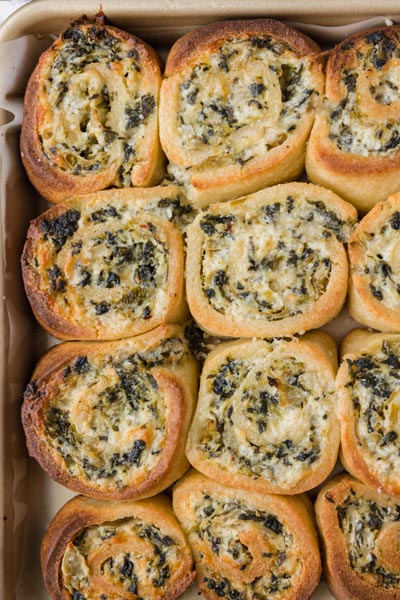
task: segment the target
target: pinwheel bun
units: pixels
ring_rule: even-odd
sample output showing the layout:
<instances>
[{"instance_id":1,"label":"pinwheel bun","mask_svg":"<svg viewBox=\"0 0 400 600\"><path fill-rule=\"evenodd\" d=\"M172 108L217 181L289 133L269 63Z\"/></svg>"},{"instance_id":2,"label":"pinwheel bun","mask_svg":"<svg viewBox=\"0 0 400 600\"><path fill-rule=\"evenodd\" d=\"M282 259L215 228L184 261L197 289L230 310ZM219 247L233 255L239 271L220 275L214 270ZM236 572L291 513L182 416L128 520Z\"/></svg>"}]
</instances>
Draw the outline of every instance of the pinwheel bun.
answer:
<instances>
[{"instance_id":1,"label":"pinwheel bun","mask_svg":"<svg viewBox=\"0 0 400 600\"><path fill-rule=\"evenodd\" d=\"M344 340L342 350L343 359L338 372L336 383L339 405L338 409L341 425L341 460L348 471L371 488L383 493L400 496L400 440L398 432L398 420L400 396L400 385L398 375L400 364L400 335L376 333L355 328Z\"/></svg>"},{"instance_id":2,"label":"pinwheel bun","mask_svg":"<svg viewBox=\"0 0 400 600\"><path fill-rule=\"evenodd\" d=\"M167 218L166 213L179 198L176 185L148 189L110 190L74 197L53 207L31 222L22 257L22 271L27 295L35 315L42 326L57 338L67 340L107 340L138 335L167 322L180 322L187 314L183 283L184 256L182 235L177 226Z\"/></svg>"},{"instance_id":3,"label":"pinwheel bun","mask_svg":"<svg viewBox=\"0 0 400 600\"><path fill-rule=\"evenodd\" d=\"M318 585L321 569L317 537L313 521L311 504L305 496L288 497L262 494L229 488L195 472L191 472L176 484L173 493L173 503L174 511L186 532L195 560L198 583L202 594L208 600L216 600L220 597L250 599L274 597L280 600L307 600Z\"/></svg>"},{"instance_id":4,"label":"pinwheel bun","mask_svg":"<svg viewBox=\"0 0 400 600\"><path fill-rule=\"evenodd\" d=\"M310 180L331 189L356 206L363 213L371 209L376 203L384 200L390 195L400 190L400 95L398 83L400 40L400 26L391 26L368 30L347 38L331 51L326 70L326 106L318 111L307 147L306 168Z\"/></svg>"},{"instance_id":5,"label":"pinwheel bun","mask_svg":"<svg viewBox=\"0 0 400 600\"><path fill-rule=\"evenodd\" d=\"M163 173L164 160L158 137L158 102L161 79L159 60L154 50L131 34L105 24L104 14L100 12L92 24L84 17L72 23L42 55L28 83L25 96L21 143L22 160L32 184L49 201L57 203L73 195L104 189L113 186L122 187L154 185L160 181Z\"/></svg>"},{"instance_id":6,"label":"pinwheel bun","mask_svg":"<svg viewBox=\"0 0 400 600\"><path fill-rule=\"evenodd\" d=\"M189 354L180 326L163 326L144 335L116 342L84 342L60 344L48 352L39 362L25 391L22 416L28 450L50 477L74 491L93 497L116 499L137 499L149 497L165 489L180 477L189 466L184 453L187 433L189 428L197 392L197 370L195 362Z\"/></svg>"},{"instance_id":7,"label":"pinwheel bun","mask_svg":"<svg viewBox=\"0 0 400 600\"><path fill-rule=\"evenodd\" d=\"M168 56L161 92L160 109L160 133L162 146L170 162L169 173L185 185L189 199L194 205L201 206L253 192L267 186L296 178L303 169L306 143L313 121L315 107L323 88L322 66L318 58L319 47L303 34L277 21L261 19L230 21L215 23L188 33L174 44Z\"/></svg>"},{"instance_id":8,"label":"pinwheel bun","mask_svg":"<svg viewBox=\"0 0 400 600\"><path fill-rule=\"evenodd\" d=\"M218 345L207 358L203 368L197 408L189 434L186 453L192 465L207 476L226 485L260 493L298 494L319 485L329 474L336 463L340 440L340 430L337 418L334 385L337 366L336 347L329 335L323 332L312 332L299 339L288 341L241 340Z\"/></svg>"},{"instance_id":9,"label":"pinwheel bun","mask_svg":"<svg viewBox=\"0 0 400 600\"><path fill-rule=\"evenodd\" d=\"M41 546L41 560L43 576L47 589L52 600L62 600L80 598L99 598L103 595L108 598L124 598L131 600L141 597L147 600L174 600L182 594L194 578L193 559L184 534L172 511L170 501L161 495L150 499L134 502L104 501L77 496L64 505L54 518L46 533Z\"/></svg>"},{"instance_id":10,"label":"pinwheel bun","mask_svg":"<svg viewBox=\"0 0 400 600\"><path fill-rule=\"evenodd\" d=\"M348 238L358 217L354 207L326 189L306 183L290 183L266 189L237 200L212 205L195 219L188 229L186 277L188 302L192 314L202 328L212 334L233 337L272 337L289 335L321 326L338 314L346 297L348 273L347 256L343 244Z\"/></svg>"},{"instance_id":11,"label":"pinwheel bun","mask_svg":"<svg viewBox=\"0 0 400 600\"><path fill-rule=\"evenodd\" d=\"M332 479L320 490L315 506L317 521L324 547L325 563L324 573L329 587L336 600L398 600L400 596L400 507L396 499L375 491L346 474Z\"/></svg>"}]
</instances>

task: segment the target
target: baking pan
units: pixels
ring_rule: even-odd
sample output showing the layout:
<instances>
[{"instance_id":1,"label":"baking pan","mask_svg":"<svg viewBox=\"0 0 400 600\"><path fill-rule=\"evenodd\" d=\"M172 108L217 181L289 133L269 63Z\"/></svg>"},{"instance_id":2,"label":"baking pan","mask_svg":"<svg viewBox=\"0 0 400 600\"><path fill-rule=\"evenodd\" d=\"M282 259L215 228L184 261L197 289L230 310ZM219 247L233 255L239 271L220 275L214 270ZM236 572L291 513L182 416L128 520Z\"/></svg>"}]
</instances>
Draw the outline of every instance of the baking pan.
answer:
<instances>
[{"instance_id":1,"label":"baking pan","mask_svg":"<svg viewBox=\"0 0 400 600\"><path fill-rule=\"evenodd\" d=\"M24 90L28 78L41 52L50 45L54 36L67 27L69 21L81 15L83 5L87 15L93 17L100 7L97 1L88 0L84 3L74 0L33 0L10 17L0 29L0 331L1 357L0 382L1 403L0 438L0 512L2 524L0 536L0 597L6 600L44 600L48 598L40 575L39 552L40 542L47 525L61 505L74 494L51 481L27 455L19 415L22 392L38 357L55 341L48 337L35 322L24 294L19 265L19 260L29 221L46 208L46 204L31 187L20 163L18 148ZM275 17L295 24L326 48L349 34L371 26L400 21L398 0L367 1L329 0L309 0L300 4L297 0L243 0L239 1L215 0L199 3L194 0L135 0L103 0L102 6L109 20L117 26L135 33L155 47L163 58L174 40L191 28L220 19L254 17ZM339 340L354 324L344 311L327 329ZM332 598L323 582L313 596L313 600L327 600ZM194 586L181 598L189 600L199 597L198 589Z\"/></svg>"}]
</instances>

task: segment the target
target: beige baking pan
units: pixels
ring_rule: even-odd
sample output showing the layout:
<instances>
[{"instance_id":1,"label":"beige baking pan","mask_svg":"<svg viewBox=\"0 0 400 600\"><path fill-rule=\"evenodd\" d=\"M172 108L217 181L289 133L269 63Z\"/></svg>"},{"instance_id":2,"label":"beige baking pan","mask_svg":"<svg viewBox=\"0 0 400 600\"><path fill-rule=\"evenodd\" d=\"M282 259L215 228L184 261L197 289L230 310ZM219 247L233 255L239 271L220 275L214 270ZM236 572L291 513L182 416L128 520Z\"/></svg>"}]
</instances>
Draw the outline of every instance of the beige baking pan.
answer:
<instances>
[{"instance_id":1,"label":"beige baking pan","mask_svg":"<svg viewBox=\"0 0 400 600\"><path fill-rule=\"evenodd\" d=\"M57 510L72 494L45 476L33 460L28 459L19 419L21 395L37 358L53 343L35 323L24 295L19 266L19 257L30 219L42 211L46 205L29 184L19 160L18 145L25 85L40 53L49 46L54 36L65 28L71 20L81 15L83 6L87 16L93 16L100 6L97 0L35 0L13 14L0 29L0 330L1 358L0 381L1 400L0 439L0 512L2 524L0 542L0 598L4 600L44 600L48 598L42 583L39 561L39 545L45 529ZM200 3L195 0L102 0L103 10L114 24L137 34L158 49L162 57L172 42L190 28L217 20L242 17L275 17L296 23L319 42L327 46L360 29L384 23L388 19L399 23L399 0L355 0L351 3L347 0L308 0L302 3L295 0L210 0ZM338 340L353 325L345 313L328 327ZM322 583L312 599L325 600L332 598ZM186 600L198 599L198 591L195 586L182 597Z\"/></svg>"}]
</instances>

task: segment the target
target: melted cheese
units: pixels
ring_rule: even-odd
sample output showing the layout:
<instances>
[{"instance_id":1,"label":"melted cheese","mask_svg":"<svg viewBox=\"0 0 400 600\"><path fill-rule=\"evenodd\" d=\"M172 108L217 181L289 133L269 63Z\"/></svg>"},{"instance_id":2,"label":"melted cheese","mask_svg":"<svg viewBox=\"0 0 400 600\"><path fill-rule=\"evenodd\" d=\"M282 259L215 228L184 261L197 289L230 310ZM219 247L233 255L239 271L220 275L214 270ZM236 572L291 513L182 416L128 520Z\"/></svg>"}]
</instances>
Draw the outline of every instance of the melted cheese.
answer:
<instances>
[{"instance_id":1,"label":"melted cheese","mask_svg":"<svg viewBox=\"0 0 400 600\"><path fill-rule=\"evenodd\" d=\"M286 200L255 207L248 206L244 212L227 214L205 213L199 224L203 232L202 245L201 277L204 296L215 311L236 318L268 319L273 321L309 312L315 303L325 292L331 276L332 264L336 258L329 253L329 239L335 234L340 241L346 240L351 230L352 222L344 222L321 202L311 202L293 193ZM235 257L242 257L238 262Z\"/></svg>"},{"instance_id":2,"label":"melted cheese","mask_svg":"<svg viewBox=\"0 0 400 600\"><path fill-rule=\"evenodd\" d=\"M283 341L270 353L260 351L250 359L222 359L219 368L207 375L207 391L200 401L202 421L199 425L201 431L198 441L198 448L203 458L229 472L237 472L253 478L263 478L281 486L295 485L313 470L318 469L330 444L331 420L333 409L333 381L329 385L320 375L318 368L303 361L304 357L287 352Z\"/></svg>"}]
</instances>

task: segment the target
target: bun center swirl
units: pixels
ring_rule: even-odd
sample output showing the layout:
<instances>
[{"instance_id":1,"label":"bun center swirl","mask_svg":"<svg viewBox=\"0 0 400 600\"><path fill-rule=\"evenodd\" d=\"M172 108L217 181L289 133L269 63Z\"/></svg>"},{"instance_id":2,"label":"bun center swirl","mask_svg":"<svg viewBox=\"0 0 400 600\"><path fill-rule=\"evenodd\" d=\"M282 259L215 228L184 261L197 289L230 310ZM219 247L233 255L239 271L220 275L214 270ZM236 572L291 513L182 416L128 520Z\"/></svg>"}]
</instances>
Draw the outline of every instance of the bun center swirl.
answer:
<instances>
[{"instance_id":1,"label":"bun center swirl","mask_svg":"<svg viewBox=\"0 0 400 600\"><path fill-rule=\"evenodd\" d=\"M262 477L267 475L269 480L282 486L289 485L300 478L304 470L309 470L311 465L319 463L329 437L330 426L328 418L333 389L328 390L315 372L298 357L280 354L279 348L268 356L260 353L248 359L229 359L219 366L218 370L207 377L207 400L208 422L198 442L200 451L222 467L233 468L246 475Z\"/></svg>"},{"instance_id":2,"label":"bun center swirl","mask_svg":"<svg viewBox=\"0 0 400 600\"><path fill-rule=\"evenodd\" d=\"M310 201L289 194L285 200L253 207L244 205L232 214L206 212L199 223L202 231L202 252L201 273L203 293L214 310L223 314L259 319L267 317L271 322L304 313L326 292L333 267L332 257L342 251L338 243L346 240L352 224L342 220L334 211L328 210L323 202Z\"/></svg>"},{"instance_id":3,"label":"bun center swirl","mask_svg":"<svg viewBox=\"0 0 400 600\"><path fill-rule=\"evenodd\" d=\"M95 357L79 356L54 377L44 393L48 396L41 409L41 417L48 446L71 475L84 481L96 482L96 487L104 491L114 488L122 490L127 486L139 485L166 457L165 443L171 429L177 407L171 400L171 389L162 368L168 361L181 359L184 352L183 342L175 337L164 340L154 351L130 354L121 350L112 356L108 354Z\"/></svg>"},{"instance_id":4,"label":"bun center swirl","mask_svg":"<svg viewBox=\"0 0 400 600\"><path fill-rule=\"evenodd\" d=\"M143 213L124 211L110 203L94 210L79 211L72 208L52 220L44 219L41 224L41 238L38 242L36 265L32 264L33 269L42 274L40 285L43 290L53 295L55 304L67 305L72 322L80 323L84 313L86 324L95 328L100 317L114 327L125 327L134 318L149 319L163 302L166 292L166 283L168 275L168 239L164 227L159 227L157 220Z\"/></svg>"},{"instance_id":5,"label":"bun center swirl","mask_svg":"<svg viewBox=\"0 0 400 600\"><path fill-rule=\"evenodd\" d=\"M390 588L397 588L400 584L400 530L399 526L400 514L400 506L379 505L371 499L359 495L357 496L351 494L336 507L339 525L344 535L349 554L349 559L352 567L360 577L365 578L373 577L379 587Z\"/></svg>"},{"instance_id":6,"label":"bun center swirl","mask_svg":"<svg viewBox=\"0 0 400 600\"><path fill-rule=\"evenodd\" d=\"M148 122L156 112L156 98L146 90L147 81L143 81L142 73L144 57L136 48L133 39L125 39L110 28L98 24L92 25L74 23L55 44L53 53L49 54L44 76L43 109L39 114L38 131L45 157L54 166L81 176L100 173L111 166L119 170L113 185L131 186L130 173L140 155L137 146Z\"/></svg>"},{"instance_id":7,"label":"bun center swirl","mask_svg":"<svg viewBox=\"0 0 400 600\"><path fill-rule=\"evenodd\" d=\"M263 598L275 593L279 599L286 590L291 588L293 581L301 570L296 554L296 547L293 538L276 515L249 507L238 500L227 500L216 496L203 495L201 502L197 501L194 507L196 522L193 532L198 539L198 552L205 557L206 572L204 580L208 589L213 590L218 596L240 600L250 597L256 598L258 593ZM247 588L251 589L251 597L248 594Z\"/></svg>"},{"instance_id":8,"label":"bun center swirl","mask_svg":"<svg viewBox=\"0 0 400 600\"><path fill-rule=\"evenodd\" d=\"M99 597L99 592L103 592L107 598L143 598L150 600L160 598L164 587L173 585L176 578L176 567L180 559L180 548L171 536L163 534L157 526L146 523L136 518L127 518L116 521L88 527L80 532L66 547L61 566L63 586L73 598L89 600Z\"/></svg>"},{"instance_id":9,"label":"bun center swirl","mask_svg":"<svg viewBox=\"0 0 400 600\"><path fill-rule=\"evenodd\" d=\"M198 56L196 67L189 69L178 89L178 107L179 121L178 130L187 166L196 165L206 168L229 165L235 163L243 164L253 158L263 156L266 151L282 144L293 134L302 116L309 111L316 89L311 70L311 60L307 58L300 59L286 43L268 37L252 37L244 39L233 39L225 42L210 55Z\"/></svg>"}]
</instances>

